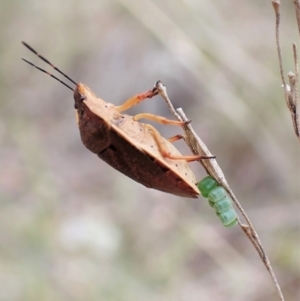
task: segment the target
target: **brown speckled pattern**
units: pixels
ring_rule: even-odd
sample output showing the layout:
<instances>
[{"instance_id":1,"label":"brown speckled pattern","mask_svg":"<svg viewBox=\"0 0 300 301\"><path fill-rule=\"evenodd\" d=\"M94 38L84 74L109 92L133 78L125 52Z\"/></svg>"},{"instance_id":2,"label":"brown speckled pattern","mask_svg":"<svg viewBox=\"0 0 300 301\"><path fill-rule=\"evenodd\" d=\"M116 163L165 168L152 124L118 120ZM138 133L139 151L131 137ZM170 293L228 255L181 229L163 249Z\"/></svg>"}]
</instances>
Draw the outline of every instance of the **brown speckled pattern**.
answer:
<instances>
[{"instance_id":1,"label":"brown speckled pattern","mask_svg":"<svg viewBox=\"0 0 300 301\"><path fill-rule=\"evenodd\" d=\"M144 124L133 120L131 116L118 113L113 104L106 103L102 100L96 97L94 93L86 86L79 84L75 90L74 97L79 119L78 123L81 137L83 144L91 151L96 154L109 165L134 180L148 187L183 197L196 198L199 194L194 175L186 161L166 159L161 156L155 141L152 136L145 127ZM165 139L170 152L176 155L180 155L179 151ZM85 95L85 100L80 97Z\"/></svg>"}]
</instances>

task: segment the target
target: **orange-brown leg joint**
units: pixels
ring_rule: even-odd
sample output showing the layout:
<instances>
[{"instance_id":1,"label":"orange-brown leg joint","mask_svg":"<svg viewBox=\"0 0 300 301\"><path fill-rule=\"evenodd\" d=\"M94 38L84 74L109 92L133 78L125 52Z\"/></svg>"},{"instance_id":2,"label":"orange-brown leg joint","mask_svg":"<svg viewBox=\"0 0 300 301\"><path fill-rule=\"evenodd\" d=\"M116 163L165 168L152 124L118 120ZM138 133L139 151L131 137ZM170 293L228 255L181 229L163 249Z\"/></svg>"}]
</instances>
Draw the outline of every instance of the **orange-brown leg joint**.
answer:
<instances>
[{"instance_id":1,"label":"orange-brown leg joint","mask_svg":"<svg viewBox=\"0 0 300 301\"><path fill-rule=\"evenodd\" d=\"M159 150L161 154L163 157L175 160L184 160L188 162L198 160L202 157L198 155L183 156L181 155L172 155L169 151L164 140L160 134L152 125L146 124L145 127L150 130L152 135L156 142Z\"/></svg>"},{"instance_id":2,"label":"orange-brown leg joint","mask_svg":"<svg viewBox=\"0 0 300 301\"><path fill-rule=\"evenodd\" d=\"M183 136L181 135L176 135L172 137L171 137L168 139L167 140L171 143L172 143L181 139L183 139Z\"/></svg>"},{"instance_id":3,"label":"orange-brown leg joint","mask_svg":"<svg viewBox=\"0 0 300 301\"><path fill-rule=\"evenodd\" d=\"M164 117L158 115L147 113L140 113L142 114L138 114L133 117L133 120L137 121L138 120L143 118L146 119L150 120L155 121L164 125L173 125L182 126L186 123L182 121L172 120L170 120Z\"/></svg>"},{"instance_id":4,"label":"orange-brown leg joint","mask_svg":"<svg viewBox=\"0 0 300 301\"><path fill-rule=\"evenodd\" d=\"M147 98L151 98L156 95L157 95L157 92L153 90L150 90L145 92L134 96L126 101L121 105L120 106L116 106L117 111L121 112L126 110L136 105L142 101L143 100Z\"/></svg>"}]
</instances>

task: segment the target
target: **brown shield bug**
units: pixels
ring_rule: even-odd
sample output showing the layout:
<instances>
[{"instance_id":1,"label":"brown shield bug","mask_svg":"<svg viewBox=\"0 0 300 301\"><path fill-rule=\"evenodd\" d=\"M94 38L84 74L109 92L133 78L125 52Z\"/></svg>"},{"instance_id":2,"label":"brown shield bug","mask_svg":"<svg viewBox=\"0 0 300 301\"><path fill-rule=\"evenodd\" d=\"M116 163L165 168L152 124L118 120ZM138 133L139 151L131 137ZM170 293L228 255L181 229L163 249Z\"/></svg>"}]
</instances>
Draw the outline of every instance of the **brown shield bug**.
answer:
<instances>
[{"instance_id":1,"label":"brown shield bug","mask_svg":"<svg viewBox=\"0 0 300 301\"><path fill-rule=\"evenodd\" d=\"M148 187L179 196L195 198L200 194L196 184L195 176L187 163L188 162L200 159L200 156L183 156L171 143L181 138L180 135L174 136L168 140L162 137L158 131L151 125L136 121L142 118L153 120L163 124L177 125L181 126L185 123L179 121L169 120L163 117L147 113L140 114L132 116L121 113L145 99L150 98L158 94L156 88L137 95L129 99L122 105L116 106L99 98L85 85L81 83L77 83L61 71L27 44L22 42L27 48L61 74L75 85L75 89L72 88L58 78L23 58L24 61L59 81L74 92L76 115L82 142L88 149L112 167L134 180Z\"/></svg>"}]
</instances>

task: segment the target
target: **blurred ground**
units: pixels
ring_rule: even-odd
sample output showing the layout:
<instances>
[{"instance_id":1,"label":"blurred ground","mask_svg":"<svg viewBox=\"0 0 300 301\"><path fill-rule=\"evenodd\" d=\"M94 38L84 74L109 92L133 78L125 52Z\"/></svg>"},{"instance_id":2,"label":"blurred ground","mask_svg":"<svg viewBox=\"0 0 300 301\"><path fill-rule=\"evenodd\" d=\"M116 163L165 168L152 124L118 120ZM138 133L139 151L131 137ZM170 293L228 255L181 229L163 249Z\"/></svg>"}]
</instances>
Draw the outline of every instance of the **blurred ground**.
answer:
<instances>
[{"instance_id":1,"label":"blurred ground","mask_svg":"<svg viewBox=\"0 0 300 301\"><path fill-rule=\"evenodd\" d=\"M293 133L290 117L285 105L279 75L274 36L274 15L270 1L235 1L229 4L218 1L168 0L60 1L2 0L0 14L0 87L1 91L0 114L0 230L0 300L122 300L126 301L197 300L277 300L271 280L254 249L238 226L231 229L223 228L205 200L201 197L197 200L184 199L147 189L118 173L85 149L80 140L74 116L72 93L62 85L21 61L22 56L49 70L53 71L21 45L21 40L26 41L75 80L87 84L99 97L118 105L131 96L148 89L159 79L163 81L175 106L184 108L195 129L216 156L232 188L255 225L282 287L286 300L298 300L299 294L299 145ZM283 1L282 22L283 57L287 71L292 70L292 41L299 42L292 1ZM146 101L129 112L150 112L172 118L162 99L158 97ZM157 126L166 138L178 133L177 128ZM200 180L205 175L200 166L195 163L191 165ZM190 153L181 141L175 144L186 154Z\"/></svg>"}]
</instances>

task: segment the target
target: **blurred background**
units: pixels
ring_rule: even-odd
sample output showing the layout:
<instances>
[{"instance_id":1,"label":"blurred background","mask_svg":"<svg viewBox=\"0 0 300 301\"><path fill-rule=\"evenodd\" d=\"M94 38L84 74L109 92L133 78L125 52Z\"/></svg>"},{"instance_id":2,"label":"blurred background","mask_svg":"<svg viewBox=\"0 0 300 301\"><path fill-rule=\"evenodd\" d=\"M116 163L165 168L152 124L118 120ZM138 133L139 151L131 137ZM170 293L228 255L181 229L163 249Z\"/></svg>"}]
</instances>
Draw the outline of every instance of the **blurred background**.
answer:
<instances>
[{"instance_id":1,"label":"blurred background","mask_svg":"<svg viewBox=\"0 0 300 301\"><path fill-rule=\"evenodd\" d=\"M153 301L172 300L277 300L273 284L257 253L238 226L228 229L223 227L205 199L184 199L146 188L115 171L87 150L81 143L76 123L72 92L56 81L21 61L22 56L53 72L51 68L36 57L20 43L24 40L75 80L85 83L101 98L118 105L133 95L152 88L156 80L162 80L175 107L182 107L193 123L194 128L217 159L228 181L258 232L287 300L299 300L299 208L299 147L285 103L280 79L275 40L274 12L270 1L236 1L232 2L183 0L40 1L2 0L0 14L0 87L1 91L0 112L0 300L125 300ZM293 70L292 43L299 39L292 0L283 2L281 31L285 72ZM128 113L149 112L173 118L162 99L158 97L144 101ZM180 128L155 125L166 138L181 132ZM206 173L197 162L190 165L200 181ZM191 152L181 141L174 144L186 155Z\"/></svg>"}]
</instances>

